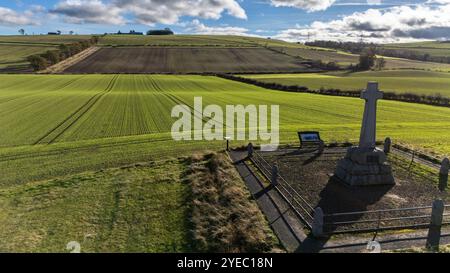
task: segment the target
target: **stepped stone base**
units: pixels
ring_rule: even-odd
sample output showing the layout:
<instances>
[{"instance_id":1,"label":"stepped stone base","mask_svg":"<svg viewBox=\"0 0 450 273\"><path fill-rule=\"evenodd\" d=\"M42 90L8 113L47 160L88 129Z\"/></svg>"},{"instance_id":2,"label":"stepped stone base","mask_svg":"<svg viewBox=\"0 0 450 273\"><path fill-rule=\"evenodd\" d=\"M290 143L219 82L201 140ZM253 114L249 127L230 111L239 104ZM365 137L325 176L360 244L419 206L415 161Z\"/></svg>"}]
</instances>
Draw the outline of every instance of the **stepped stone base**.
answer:
<instances>
[{"instance_id":1,"label":"stepped stone base","mask_svg":"<svg viewBox=\"0 0 450 273\"><path fill-rule=\"evenodd\" d=\"M392 168L387 162L387 158L384 152L378 149L367 149L355 147L349 149L345 158L339 162L335 174L339 179L351 186L361 186L384 185L395 185L395 181L392 172Z\"/></svg>"}]
</instances>

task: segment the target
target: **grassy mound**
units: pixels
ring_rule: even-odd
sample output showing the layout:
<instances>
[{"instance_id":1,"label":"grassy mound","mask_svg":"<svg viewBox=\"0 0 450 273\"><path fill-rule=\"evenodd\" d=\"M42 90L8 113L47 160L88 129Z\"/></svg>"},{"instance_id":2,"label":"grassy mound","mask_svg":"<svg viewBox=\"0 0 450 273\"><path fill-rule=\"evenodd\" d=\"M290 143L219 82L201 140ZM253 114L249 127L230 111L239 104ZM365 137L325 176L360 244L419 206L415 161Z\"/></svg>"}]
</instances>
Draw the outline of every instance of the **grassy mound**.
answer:
<instances>
[{"instance_id":1,"label":"grassy mound","mask_svg":"<svg viewBox=\"0 0 450 273\"><path fill-rule=\"evenodd\" d=\"M192 187L193 205L192 212L193 232L195 248L202 252L225 252L229 253L246 252L265 252L270 251L274 248L276 241L256 203L250 199L250 195L230 161L225 154L210 153L203 156L193 157L188 178Z\"/></svg>"}]
</instances>

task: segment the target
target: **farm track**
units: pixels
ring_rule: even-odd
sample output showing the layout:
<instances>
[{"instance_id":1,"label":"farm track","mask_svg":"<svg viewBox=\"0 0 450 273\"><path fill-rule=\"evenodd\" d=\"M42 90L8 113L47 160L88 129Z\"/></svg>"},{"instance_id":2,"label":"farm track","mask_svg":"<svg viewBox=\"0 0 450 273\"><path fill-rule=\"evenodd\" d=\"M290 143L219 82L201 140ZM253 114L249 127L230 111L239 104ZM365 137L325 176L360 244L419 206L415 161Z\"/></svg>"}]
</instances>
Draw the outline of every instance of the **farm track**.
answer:
<instances>
[{"instance_id":1,"label":"farm track","mask_svg":"<svg viewBox=\"0 0 450 273\"><path fill-rule=\"evenodd\" d=\"M104 96L112 91L119 76L120 75L115 75L111 80L104 92L96 94L92 97L83 105L63 121L34 143L32 145L43 144L51 144L68 130L72 126L98 102Z\"/></svg>"}]
</instances>

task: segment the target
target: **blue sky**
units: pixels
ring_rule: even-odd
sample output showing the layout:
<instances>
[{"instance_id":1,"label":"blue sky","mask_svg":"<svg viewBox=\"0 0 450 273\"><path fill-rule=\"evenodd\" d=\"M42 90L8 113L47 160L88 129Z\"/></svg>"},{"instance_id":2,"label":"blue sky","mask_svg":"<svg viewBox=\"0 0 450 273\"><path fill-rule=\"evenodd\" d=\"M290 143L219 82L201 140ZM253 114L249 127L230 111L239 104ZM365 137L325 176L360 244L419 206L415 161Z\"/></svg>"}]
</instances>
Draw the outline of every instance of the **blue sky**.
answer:
<instances>
[{"instance_id":1,"label":"blue sky","mask_svg":"<svg viewBox=\"0 0 450 273\"><path fill-rule=\"evenodd\" d=\"M413 0L409 1L397 0L172 0L168 1L160 0L51 0L47 1L27 0L0 0L0 34L17 34L19 28L24 28L27 34L37 34L60 30L64 33L71 31L81 34L101 33L133 30L144 31L153 28L171 27L176 33L220 34L252 35L266 37L271 37L295 41L304 41L310 39L355 40L363 38L369 41L400 41L442 39L450 39L450 16L442 15L450 12L450 0Z\"/></svg>"}]
</instances>

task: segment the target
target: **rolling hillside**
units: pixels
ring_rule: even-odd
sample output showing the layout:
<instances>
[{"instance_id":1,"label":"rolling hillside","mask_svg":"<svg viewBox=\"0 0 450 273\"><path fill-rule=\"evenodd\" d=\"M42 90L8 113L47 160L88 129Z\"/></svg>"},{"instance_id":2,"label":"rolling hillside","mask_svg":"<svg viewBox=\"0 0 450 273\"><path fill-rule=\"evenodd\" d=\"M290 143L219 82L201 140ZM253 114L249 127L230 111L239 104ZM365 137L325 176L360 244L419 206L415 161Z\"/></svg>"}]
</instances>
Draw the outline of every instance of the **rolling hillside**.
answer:
<instances>
[{"instance_id":1,"label":"rolling hillside","mask_svg":"<svg viewBox=\"0 0 450 273\"><path fill-rule=\"evenodd\" d=\"M424 54L428 54L434 57L442 57L446 58L450 57L450 42L428 41L430 42L403 43L395 44L386 44L382 46L386 48L391 49L400 50L414 53L419 55Z\"/></svg>"},{"instance_id":2,"label":"rolling hillside","mask_svg":"<svg viewBox=\"0 0 450 273\"><path fill-rule=\"evenodd\" d=\"M295 74L245 75L242 76L249 78L256 79L263 82L272 83L277 83L285 85L295 85L304 86L314 90L317 90L322 88L326 89L357 90L361 90L365 88L368 81L375 81L379 82L381 90L386 91L400 93L408 93L432 95L440 94L444 96L450 97L450 73L435 72L429 71L403 70L398 70L388 71L372 71L352 73L344 72L317 73Z\"/></svg>"},{"instance_id":3,"label":"rolling hillside","mask_svg":"<svg viewBox=\"0 0 450 273\"><path fill-rule=\"evenodd\" d=\"M0 73L17 73L32 72L32 70L27 59L28 56L45 53L47 51L56 49L61 44L67 44L88 39L92 36L76 35L57 35L53 36L45 35L26 35L24 36L0 36Z\"/></svg>"}]
</instances>

